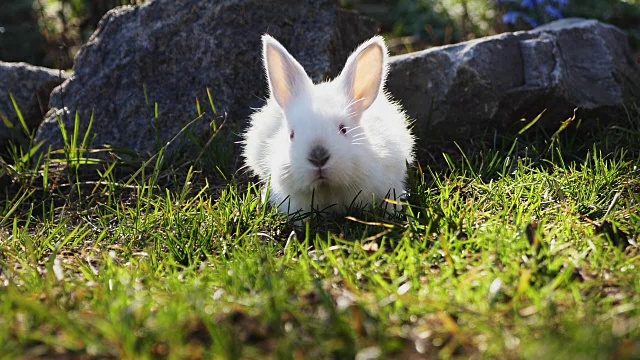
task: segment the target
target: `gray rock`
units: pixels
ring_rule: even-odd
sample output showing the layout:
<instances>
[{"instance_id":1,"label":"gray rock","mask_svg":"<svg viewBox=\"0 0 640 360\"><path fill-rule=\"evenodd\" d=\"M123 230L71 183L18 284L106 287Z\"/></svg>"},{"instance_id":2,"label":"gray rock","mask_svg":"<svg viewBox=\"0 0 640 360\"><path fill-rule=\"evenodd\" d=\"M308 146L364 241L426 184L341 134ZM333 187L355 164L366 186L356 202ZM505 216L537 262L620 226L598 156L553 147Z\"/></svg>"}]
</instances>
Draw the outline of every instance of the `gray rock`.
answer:
<instances>
[{"instance_id":1,"label":"gray rock","mask_svg":"<svg viewBox=\"0 0 640 360\"><path fill-rule=\"evenodd\" d=\"M207 132L212 117L206 90L210 88L213 100L218 110L227 112L231 121L239 128L253 108L263 105L267 89L261 62L261 34L270 33L285 45L316 80L335 75L340 70L350 51L377 31L374 23L355 14L339 10L334 0L275 1L249 0L206 1L200 0L156 0L139 7L123 7L112 10L101 20L95 33L77 55L73 77L53 92L50 105L52 109L38 131L37 139L45 139L55 147L62 146L55 114L60 112L64 104L68 111L63 114L67 127L71 128L75 112L80 112L81 132L86 130L92 111L95 117L93 127L96 137L92 145L98 147L107 144L127 148L141 154L153 153L175 135L190 121L197 117L196 98L208 114L190 128L192 134L198 136ZM154 118L154 103L158 103L160 117L157 122Z\"/></svg>"},{"instance_id":2,"label":"gray rock","mask_svg":"<svg viewBox=\"0 0 640 360\"><path fill-rule=\"evenodd\" d=\"M497 128L503 131L522 129L527 123L522 118L530 120L546 108L545 113L538 123L556 130L560 123L571 116L576 108L603 121L624 115L624 107L631 99L640 97L640 70L629 49L626 36L618 28L592 20L564 19L528 32L507 33L449 46L428 49L424 51L391 58L388 89L416 121L416 131L420 137L426 139L435 135L453 139L469 138Z\"/></svg>"},{"instance_id":3,"label":"gray rock","mask_svg":"<svg viewBox=\"0 0 640 360\"><path fill-rule=\"evenodd\" d=\"M24 63L12 63L0 61L0 118L6 118L14 127L15 131L22 132L22 127L9 95L12 94L25 121L30 130L35 130L41 122L48 108L49 96L52 90L69 77L66 73L57 70L29 65ZM0 121L0 147L4 147L5 143L16 134L5 126L4 121Z\"/></svg>"}]
</instances>

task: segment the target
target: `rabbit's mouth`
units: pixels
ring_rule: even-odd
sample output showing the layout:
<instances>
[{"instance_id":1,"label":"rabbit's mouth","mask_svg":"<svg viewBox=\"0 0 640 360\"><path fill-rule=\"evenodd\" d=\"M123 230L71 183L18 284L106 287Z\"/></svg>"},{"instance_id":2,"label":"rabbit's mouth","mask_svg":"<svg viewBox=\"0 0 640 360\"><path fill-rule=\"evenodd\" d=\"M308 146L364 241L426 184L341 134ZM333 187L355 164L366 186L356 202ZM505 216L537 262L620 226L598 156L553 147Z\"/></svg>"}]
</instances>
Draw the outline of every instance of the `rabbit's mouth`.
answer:
<instances>
[{"instance_id":1,"label":"rabbit's mouth","mask_svg":"<svg viewBox=\"0 0 640 360\"><path fill-rule=\"evenodd\" d=\"M322 183L326 182L328 180L326 168L316 168L312 182L313 183L319 182Z\"/></svg>"},{"instance_id":2,"label":"rabbit's mouth","mask_svg":"<svg viewBox=\"0 0 640 360\"><path fill-rule=\"evenodd\" d=\"M331 180L326 170L318 169L317 169L313 175L311 181L310 186L311 184L311 188L320 188L327 189L331 187Z\"/></svg>"}]
</instances>

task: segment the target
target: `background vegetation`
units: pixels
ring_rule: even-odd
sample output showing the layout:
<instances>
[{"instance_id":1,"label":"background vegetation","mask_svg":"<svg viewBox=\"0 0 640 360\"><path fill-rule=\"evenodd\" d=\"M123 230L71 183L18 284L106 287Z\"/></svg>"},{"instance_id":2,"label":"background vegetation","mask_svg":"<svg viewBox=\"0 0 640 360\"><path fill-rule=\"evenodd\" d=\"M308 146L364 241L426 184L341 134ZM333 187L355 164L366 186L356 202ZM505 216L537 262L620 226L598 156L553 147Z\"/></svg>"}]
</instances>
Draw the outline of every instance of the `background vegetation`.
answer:
<instances>
[{"instance_id":1,"label":"background vegetation","mask_svg":"<svg viewBox=\"0 0 640 360\"><path fill-rule=\"evenodd\" d=\"M508 31L527 29L560 17L581 17L597 19L620 27L628 33L634 47L640 46L640 0L396 0L338 0L342 6L357 10L374 18L381 24L382 32L391 39L392 51L399 53L416 50L431 46L448 44ZM111 8L122 5L141 4L147 0L3 0L0 4L0 61L24 61L34 64L67 69L71 67L74 55L95 29L101 17ZM549 6L556 10L550 11Z\"/></svg>"},{"instance_id":2,"label":"background vegetation","mask_svg":"<svg viewBox=\"0 0 640 360\"><path fill-rule=\"evenodd\" d=\"M3 0L0 4L0 60L7 61L24 61L32 64L67 69L72 67L74 55L87 40L96 28L101 17L109 10L115 7L125 5L136 5L144 0Z\"/></svg>"},{"instance_id":3,"label":"background vegetation","mask_svg":"<svg viewBox=\"0 0 640 360\"><path fill-rule=\"evenodd\" d=\"M382 31L390 37L400 39L400 46L395 46L396 52L412 51L430 46L444 45L509 31L525 30L562 17L580 17L596 19L619 26L629 34L636 46L640 37L640 0L454 0L401 0L397 1L379 0L339 0L343 6L354 9L371 16L380 22ZM513 14L524 15L514 20ZM535 21L526 22L527 17ZM549 10L552 6L557 12Z\"/></svg>"}]
</instances>

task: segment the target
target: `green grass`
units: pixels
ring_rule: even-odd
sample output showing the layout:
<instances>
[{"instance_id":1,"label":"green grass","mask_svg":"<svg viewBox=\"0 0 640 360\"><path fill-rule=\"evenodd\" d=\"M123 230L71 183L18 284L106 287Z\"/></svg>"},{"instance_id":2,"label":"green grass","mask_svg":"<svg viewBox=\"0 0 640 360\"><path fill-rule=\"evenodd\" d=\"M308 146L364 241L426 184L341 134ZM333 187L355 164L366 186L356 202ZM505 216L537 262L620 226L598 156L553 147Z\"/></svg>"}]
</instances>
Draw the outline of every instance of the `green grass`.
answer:
<instances>
[{"instance_id":1,"label":"green grass","mask_svg":"<svg viewBox=\"0 0 640 360\"><path fill-rule=\"evenodd\" d=\"M221 172L199 163L167 165L162 151L133 175L117 175L119 165L92 170L100 160L82 161L87 154L85 134L72 134L65 154L36 157L39 152L15 147L0 165L7 188L0 205L0 353L2 357L227 358L467 358L600 359L640 357L640 216L637 209L640 202L640 133L635 118L624 127L612 126L592 134L569 129L548 137L530 128L518 141L430 153L433 160L411 170L412 195L403 213L387 218L363 212L350 219L315 216L300 229L260 201L259 190L238 175L221 182Z\"/></svg>"}]
</instances>

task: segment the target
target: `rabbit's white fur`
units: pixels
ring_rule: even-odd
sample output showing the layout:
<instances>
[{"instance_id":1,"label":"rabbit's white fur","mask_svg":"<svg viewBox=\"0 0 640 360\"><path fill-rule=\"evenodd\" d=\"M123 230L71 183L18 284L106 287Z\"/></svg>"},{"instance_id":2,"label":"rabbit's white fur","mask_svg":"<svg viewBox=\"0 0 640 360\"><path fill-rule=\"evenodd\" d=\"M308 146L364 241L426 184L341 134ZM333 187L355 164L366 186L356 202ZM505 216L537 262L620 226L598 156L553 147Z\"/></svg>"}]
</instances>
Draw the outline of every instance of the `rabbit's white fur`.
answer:
<instances>
[{"instance_id":1,"label":"rabbit's white fur","mask_svg":"<svg viewBox=\"0 0 640 360\"><path fill-rule=\"evenodd\" d=\"M403 194L406 175L406 163L412 163L414 142L405 113L397 103L391 101L383 89L387 68L387 50L382 37L376 36L365 42L349 57L341 74L335 80L314 85L298 62L271 36L263 35L263 56L270 92L268 103L251 116L250 125L245 135L243 155L247 166L265 183L264 196L270 183L269 202L283 213L293 213L299 210L324 209L335 212L343 212L351 206L369 205L388 197L393 198Z\"/></svg>"}]
</instances>

